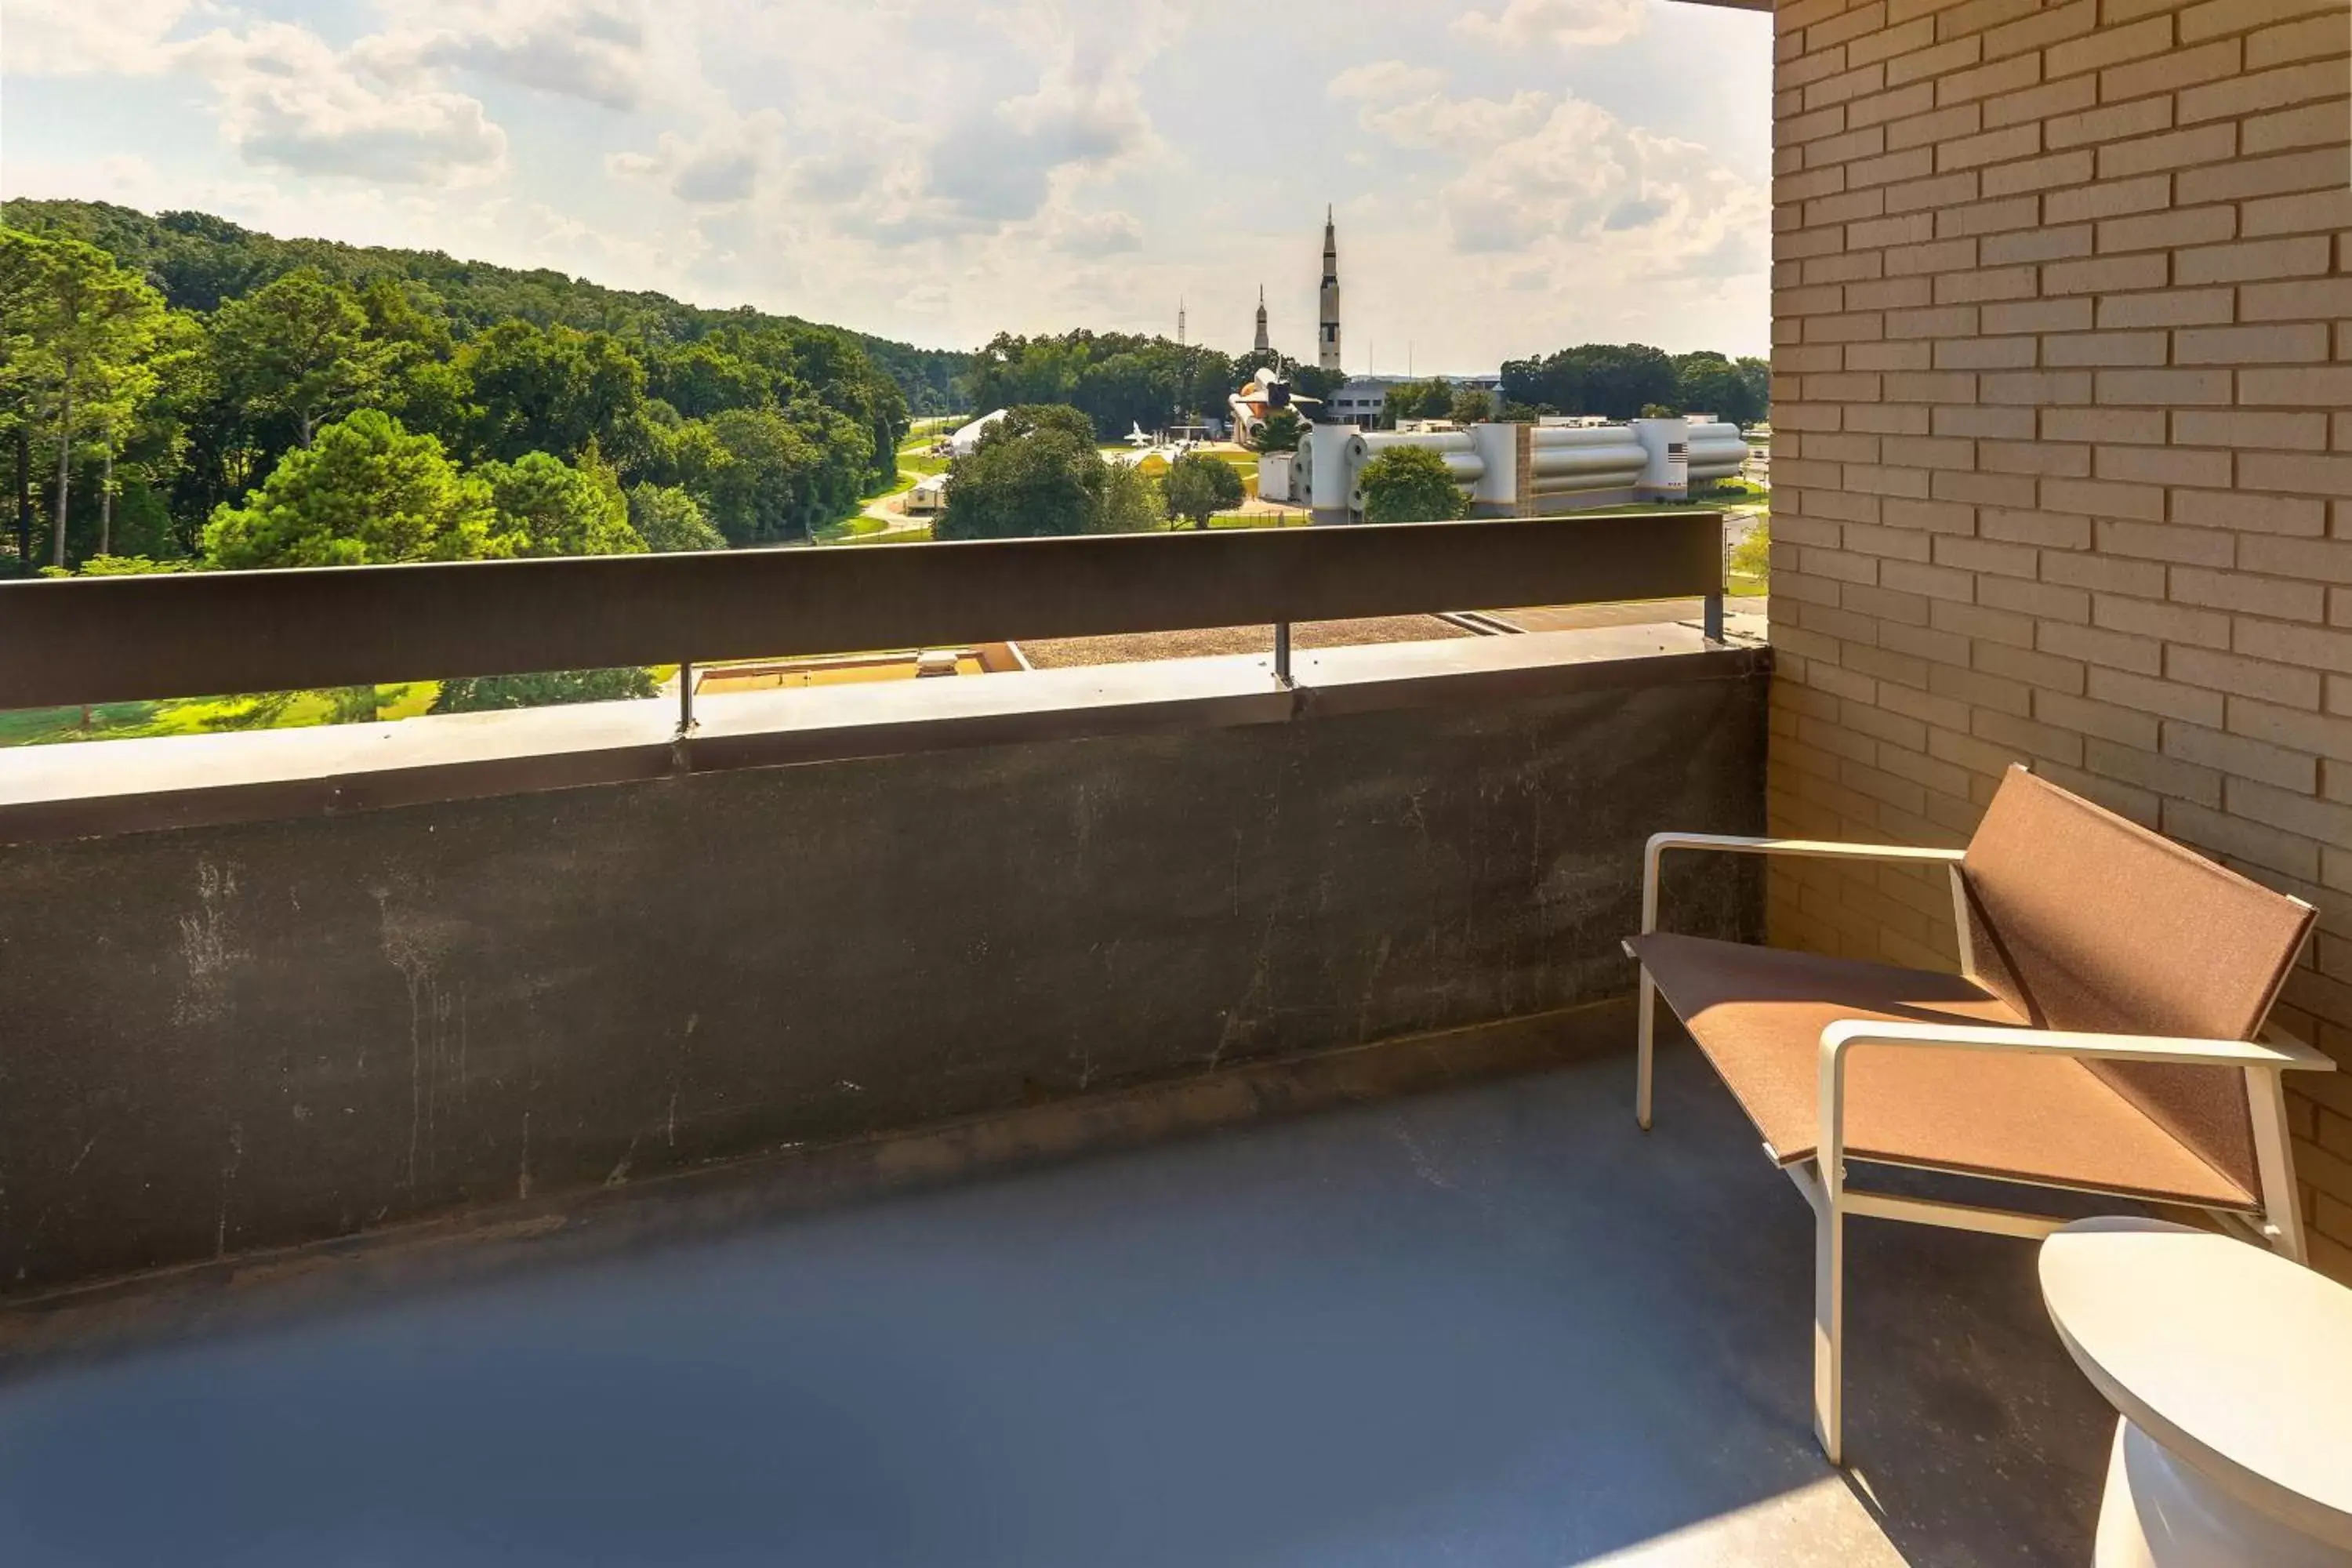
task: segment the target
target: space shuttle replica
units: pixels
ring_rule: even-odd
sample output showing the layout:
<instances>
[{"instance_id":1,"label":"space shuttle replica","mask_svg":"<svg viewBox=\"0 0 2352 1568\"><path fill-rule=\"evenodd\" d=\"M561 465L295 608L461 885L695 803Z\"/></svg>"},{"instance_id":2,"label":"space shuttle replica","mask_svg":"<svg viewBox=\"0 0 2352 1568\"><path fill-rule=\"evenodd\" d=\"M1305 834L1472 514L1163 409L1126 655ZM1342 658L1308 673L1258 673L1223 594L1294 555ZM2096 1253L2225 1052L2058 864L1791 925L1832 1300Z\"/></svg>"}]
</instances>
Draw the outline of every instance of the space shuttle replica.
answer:
<instances>
[{"instance_id":1,"label":"space shuttle replica","mask_svg":"<svg viewBox=\"0 0 2352 1568\"><path fill-rule=\"evenodd\" d=\"M1267 343L1265 308L1261 291L1256 349L1266 356L1263 363L1228 400L1234 439L1245 446L1255 446L1267 416L1276 408L1294 407L1305 420L1312 420L1311 409L1318 405L1318 400L1298 395L1276 367L1277 362Z\"/></svg>"},{"instance_id":2,"label":"space shuttle replica","mask_svg":"<svg viewBox=\"0 0 2352 1568\"><path fill-rule=\"evenodd\" d=\"M1312 419L1308 410L1318 400L1295 395L1287 381L1270 365L1256 372L1229 399L1234 439L1245 446L1255 446L1268 415L1277 408L1295 407L1304 419Z\"/></svg>"},{"instance_id":3,"label":"space shuttle replica","mask_svg":"<svg viewBox=\"0 0 2352 1568\"><path fill-rule=\"evenodd\" d=\"M1229 399L1234 439L1246 446L1255 446L1266 417L1276 408L1294 407L1311 423L1318 400L1297 395L1281 372L1270 343L1267 314L1263 287L1256 314L1254 351L1261 365ZM1323 370L1340 371L1340 306L1335 220L1328 207L1319 291L1318 363Z\"/></svg>"}]
</instances>

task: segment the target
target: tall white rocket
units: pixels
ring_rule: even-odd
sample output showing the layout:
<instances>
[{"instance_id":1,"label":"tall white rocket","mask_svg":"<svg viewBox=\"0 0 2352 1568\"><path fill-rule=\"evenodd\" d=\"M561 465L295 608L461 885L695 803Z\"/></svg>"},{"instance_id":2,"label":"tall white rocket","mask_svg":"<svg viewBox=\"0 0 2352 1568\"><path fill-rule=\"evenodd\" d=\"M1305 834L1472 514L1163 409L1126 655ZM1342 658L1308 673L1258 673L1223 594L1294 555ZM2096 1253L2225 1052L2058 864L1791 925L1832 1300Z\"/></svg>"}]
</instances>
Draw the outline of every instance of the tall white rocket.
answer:
<instances>
[{"instance_id":1,"label":"tall white rocket","mask_svg":"<svg viewBox=\"0 0 2352 1568\"><path fill-rule=\"evenodd\" d=\"M1331 208L1327 207L1327 222L1324 240L1322 278L1320 290L1318 363L1323 370L1336 372L1341 371L1340 306L1336 232Z\"/></svg>"}]
</instances>

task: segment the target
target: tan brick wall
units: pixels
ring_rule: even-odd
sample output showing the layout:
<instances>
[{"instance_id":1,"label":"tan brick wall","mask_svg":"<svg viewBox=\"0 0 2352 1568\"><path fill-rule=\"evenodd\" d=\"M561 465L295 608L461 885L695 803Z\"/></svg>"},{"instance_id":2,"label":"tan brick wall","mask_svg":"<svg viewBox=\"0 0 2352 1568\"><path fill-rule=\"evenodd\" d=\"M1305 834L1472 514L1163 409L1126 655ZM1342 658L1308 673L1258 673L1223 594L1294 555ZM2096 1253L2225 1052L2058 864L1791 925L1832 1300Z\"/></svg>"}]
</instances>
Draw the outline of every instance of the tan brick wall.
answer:
<instances>
[{"instance_id":1,"label":"tan brick wall","mask_svg":"<svg viewBox=\"0 0 2352 1568\"><path fill-rule=\"evenodd\" d=\"M2283 1020L2352 1066L2352 15L2344 0L1785 0L1776 14L1773 636L1780 650L1769 792L1778 831L1931 844L1961 842L2014 760L2319 906L2323 934L2290 985ZM1770 903L1776 940L1827 951L1948 966L1953 945L1945 889L1899 873L1779 868ZM2299 1171L2321 1266L2352 1279L2352 1074L2303 1077L2293 1101Z\"/></svg>"}]
</instances>

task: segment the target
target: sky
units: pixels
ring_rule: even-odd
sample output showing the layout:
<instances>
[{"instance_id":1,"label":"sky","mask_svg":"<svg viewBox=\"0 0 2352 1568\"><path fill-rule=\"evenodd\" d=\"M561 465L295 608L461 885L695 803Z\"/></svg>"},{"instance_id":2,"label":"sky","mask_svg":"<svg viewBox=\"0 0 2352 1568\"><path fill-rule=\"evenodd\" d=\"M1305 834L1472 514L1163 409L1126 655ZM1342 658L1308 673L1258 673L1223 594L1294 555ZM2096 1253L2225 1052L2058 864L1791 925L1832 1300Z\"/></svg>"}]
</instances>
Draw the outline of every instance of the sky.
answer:
<instances>
[{"instance_id":1,"label":"sky","mask_svg":"<svg viewBox=\"0 0 2352 1568\"><path fill-rule=\"evenodd\" d=\"M1181 300L1193 342L1244 350L1263 284L1277 347L1311 356L1325 207L1339 222L1347 369L1471 373L1585 340L1763 354L1768 345L1769 17L1672 0L1300 0L1265 5L1159 0L0 0L0 195L108 199L148 211L195 207L272 233L436 249L726 307L746 303L933 347L974 347L998 331L1174 331Z\"/></svg>"}]
</instances>

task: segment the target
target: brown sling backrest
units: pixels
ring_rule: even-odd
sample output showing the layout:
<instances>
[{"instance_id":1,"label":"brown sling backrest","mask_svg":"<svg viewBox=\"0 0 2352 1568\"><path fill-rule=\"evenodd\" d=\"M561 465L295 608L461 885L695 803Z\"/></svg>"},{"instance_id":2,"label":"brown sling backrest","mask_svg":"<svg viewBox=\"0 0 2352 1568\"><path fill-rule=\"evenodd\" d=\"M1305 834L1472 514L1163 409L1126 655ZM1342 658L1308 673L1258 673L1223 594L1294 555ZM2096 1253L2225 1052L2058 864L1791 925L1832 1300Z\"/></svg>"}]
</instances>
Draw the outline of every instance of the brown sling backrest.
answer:
<instances>
[{"instance_id":1,"label":"brown sling backrest","mask_svg":"<svg viewBox=\"0 0 2352 1568\"><path fill-rule=\"evenodd\" d=\"M2260 1027L2306 935L2314 911L2021 769L2011 770L1966 852L1964 877L1970 897L1977 978L2038 1027L2246 1040ZM2093 1061L2091 1068L2158 1124L2249 1191L2260 1191L2243 1073L2229 1068Z\"/></svg>"}]
</instances>

